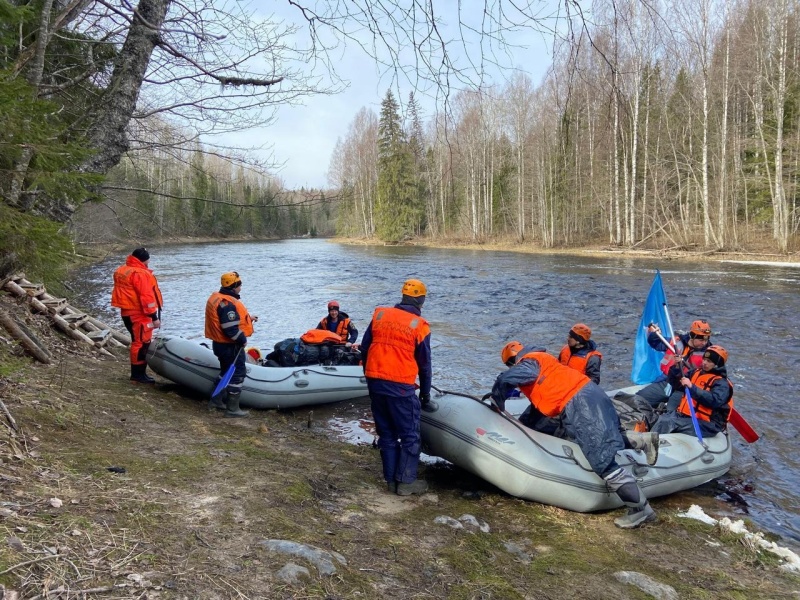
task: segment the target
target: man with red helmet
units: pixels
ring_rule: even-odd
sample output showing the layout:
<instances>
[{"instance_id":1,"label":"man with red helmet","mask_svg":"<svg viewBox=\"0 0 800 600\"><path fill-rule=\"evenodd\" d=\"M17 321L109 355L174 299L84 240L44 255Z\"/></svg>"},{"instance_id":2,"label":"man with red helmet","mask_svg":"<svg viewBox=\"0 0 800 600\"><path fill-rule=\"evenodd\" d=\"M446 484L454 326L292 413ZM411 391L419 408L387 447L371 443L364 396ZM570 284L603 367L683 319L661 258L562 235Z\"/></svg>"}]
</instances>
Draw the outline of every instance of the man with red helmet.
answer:
<instances>
[{"instance_id":1,"label":"man with red helmet","mask_svg":"<svg viewBox=\"0 0 800 600\"><path fill-rule=\"evenodd\" d=\"M577 323L568 331L567 344L562 349L559 355L559 361L563 364L579 371L584 374L596 384L600 385L600 374L602 355L597 349L597 345L591 338L592 331L585 323Z\"/></svg>"},{"instance_id":2,"label":"man with red helmet","mask_svg":"<svg viewBox=\"0 0 800 600\"><path fill-rule=\"evenodd\" d=\"M420 423L421 411L430 401L432 369L431 364L430 329L428 322L420 314L427 292L426 286L421 280L409 279L403 284L401 302L392 307L377 307L362 339L361 351L382 462L383 474L389 491L402 496L424 493L428 487L427 482L416 478L421 447ZM415 393L417 376L419 380L419 398Z\"/></svg>"},{"instance_id":3,"label":"man with red helmet","mask_svg":"<svg viewBox=\"0 0 800 600\"><path fill-rule=\"evenodd\" d=\"M728 353L721 345L711 345L704 351L701 367L697 369L692 369L681 380L682 387L689 390L694 410L702 435L711 437L726 429L733 407L733 386L727 377L726 365L728 358ZM661 415L651 431L659 433L682 433L690 435L695 434L687 397L685 395L675 410Z\"/></svg>"},{"instance_id":4,"label":"man with red helmet","mask_svg":"<svg viewBox=\"0 0 800 600\"><path fill-rule=\"evenodd\" d=\"M358 330L352 322L348 314L340 310L339 302L335 300L330 300L327 305L328 315L319 322L317 329L322 330L330 331L340 336L342 343L346 343L349 346L356 342L358 335Z\"/></svg>"},{"instance_id":5,"label":"man with red helmet","mask_svg":"<svg viewBox=\"0 0 800 600\"><path fill-rule=\"evenodd\" d=\"M625 448L618 415L610 399L601 388L576 370L563 365L542 348L526 347L517 341L507 343L501 353L501 359L509 369L497 376L490 396L499 409L503 410L510 392L517 388L529 399L533 408L546 417L561 417L567 436L579 446L594 472L604 480L611 491L615 492L629 509L627 514L615 520L615 525L626 530L656 519L656 515L634 477L616 463L616 454ZM657 446L657 436L651 434L651 438Z\"/></svg>"},{"instance_id":6,"label":"man with red helmet","mask_svg":"<svg viewBox=\"0 0 800 600\"><path fill-rule=\"evenodd\" d=\"M673 353L661 339L662 333L658 324L651 324L648 328L648 344L657 351L665 353L661 363L661 367L664 377L640 390L637 395L645 399L651 406L656 407L663 403L667 403L666 410L670 412L676 409L683 396L683 387L680 381L687 369L700 369L702 365L703 354L711 344L710 338L712 334L711 325L705 320L699 319L692 322L688 333L676 335L672 343L677 355Z\"/></svg>"}]
</instances>

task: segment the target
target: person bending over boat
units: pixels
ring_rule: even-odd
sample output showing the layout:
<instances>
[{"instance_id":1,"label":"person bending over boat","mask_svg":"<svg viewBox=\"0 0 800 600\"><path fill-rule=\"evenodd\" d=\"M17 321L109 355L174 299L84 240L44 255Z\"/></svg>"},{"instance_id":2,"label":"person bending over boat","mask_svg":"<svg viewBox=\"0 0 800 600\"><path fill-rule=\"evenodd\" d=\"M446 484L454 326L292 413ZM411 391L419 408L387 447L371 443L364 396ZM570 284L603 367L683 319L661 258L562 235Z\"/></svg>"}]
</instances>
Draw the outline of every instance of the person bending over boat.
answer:
<instances>
[{"instance_id":1,"label":"person bending over boat","mask_svg":"<svg viewBox=\"0 0 800 600\"><path fill-rule=\"evenodd\" d=\"M577 323L568 331L567 344L562 349L559 355L559 362L576 370L585 375L596 384L600 385L600 374L602 355L597 349L596 343L590 339L592 331L588 326L582 323Z\"/></svg>"},{"instance_id":2,"label":"person bending over boat","mask_svg":"<svg viewBox=\"0 0 800 600\"><path fill-rule=\"evenodd\" d=\"M625 448L619 418L610 399L601 388L584 375L564 365L540 348L524 347L519 341L511 341L502 349L501 356L503 363L510 368L498 376L490 395L500 411L504 410L505 400L514 388L518 388L530 401L533 407L547 417L561 417L566 433L582 450L593 471L604 480L611 491L615 492L628 508L627 514L613 521L617 527L629 529L656 520L656 514L633 476L616 463L615 454Z\"/></svg>"},{"instance_id":3,"label":"person bending over boat","mask_svg":"<svg viewBox=\"0 0 800 600\"><path fill-rule=\"evenodd\" d=\"M718 345L712 345L704 352L700 369L692 369L681 381L683 388L689 390L694 409L702 435L711 437L726 429L733 407L733 386L727 377L726 363L729 355L724 348ZM687 397L685 395L676 410L661 415L651 430L657 433L684 433L690 435L695 434Z\"/></svg>"},{"instance_id":4,"label":"person bending over boat","mask_svg":"<svg viewBox=\"0 0 800 600\"><path fill-rule=\"evenodd\" d=\"M246 417L249 413L240 409L239 404L243 383L246 376L246 354L244 350L247 343L247 337L254 333L253 323L259 318L250 315L240 298L242 281L238 273L234 271L221 275L221 286L218 292L212 293L207 302L205 310L205 336L212 340L212 350L220 363L220 373L215 385L219 383L233 364L235 369L225 390L227 400L222 402L222 394L211 398L208 406L225 411L225 417Z\"/></svg>"},{"instance_id":5,"label":"person bending over boat","mask_svg":"<svg viewBox=\"0 0 800 600\"><path fill-rule=\"evenodd\" d=\"M427 292L424 282L411 278L403 284L401 302L392 307L377 307L366 330L360 346L382 462L383 473L389 491L402 496L424 493L428 487L427 482L416 477L421 449L420 420L421 410L430 402L431 372L430 324L420 315ZM417 376L419 379L419 398L415 393Z\"/></svg>"},{"instance_id":6,"label":"person bending over boat","mask_svg":"<svg viewBox=\"0 0 800 600\"><path fill-rule=\"evenodd\" d=\"M664 375L662 379L648 385L637 392L639 396L645 399L651 406L656 407L663 403L667 403L666 411L671 412L675 410L683 397L683 388L680 382L686 368L693 369L700 369L704 352L711 344L710 338L712 334L711 325L706 320L694 320L691 325L688 333L676 336L671 342L677 353L677 357L662 340L663 335L660 328L657 324L651 324L648 328L648 343L654 350L665 353L660 367Z\"/></svg>"},{"instance_id":7,"label":"person bending over boat","mask_svg":"<svg viewBox=\"0 0 800 600\"><path fill-rule=\"evenodd\" d=\"M329 331L337 334L348 347L355 343L358 337L358 330L352 322L348 314L340 311L340 306L337 300L333 300L327 303L328 312L328 316L324 317L318 324L317 329Z\"/></svg>"},{"instance_id":8,"label":"person bending over boat","mask_svg":"<svg viewBox=\"0 0 800 600\"><path fill-rule=\"evenodd\" d=\"M131 337L130 354L131 375L130 380L135 383L154 384L155 380L146 373L146 357L152 338L154 329L159 329L163 299L155 276L149 266L150 254L146 248L142 247L136 249L126 258L126 262L113 273L112 306L120 308L121 318Z\"/></svg>"}]
</instances>

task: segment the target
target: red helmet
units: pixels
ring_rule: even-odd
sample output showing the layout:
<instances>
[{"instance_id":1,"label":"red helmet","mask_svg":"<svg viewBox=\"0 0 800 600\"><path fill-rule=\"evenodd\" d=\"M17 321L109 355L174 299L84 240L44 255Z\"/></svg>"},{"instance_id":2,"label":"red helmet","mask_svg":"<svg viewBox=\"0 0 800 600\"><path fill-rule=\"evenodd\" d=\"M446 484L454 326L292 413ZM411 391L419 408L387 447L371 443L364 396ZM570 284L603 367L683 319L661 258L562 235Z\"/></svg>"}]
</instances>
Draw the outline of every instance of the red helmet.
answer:
<instances>
[{"instance_id":1,"label":"red helmet","mask_svg":"<svg viewBox=\"0 0 800 600\"><path fill-rule=\"evenodd\" d=\"M504 346L501 352L501 356L502 362L508 366L511 359L514 359L523 348L523 346L520 342L516 341L511 341Z\"/></svg>"},{"instance_id":2,"label":"red helmet","mask_svg":"<svg viewBox=\"0 0 800 600\"><path fill-rule=\"evenodd\" d=\"M571 328L570 333L581 339L577 341L587 342L590 340L592 331L586 324L581 323L577 323Z\"/></svg>"},{"instance_id":3,"label":"red helmet","mask_svg":"<svg viewBox=\"0 0 800 600\"><path fill-rule=\"evenodd\" d=\"M710 324L704 320L696 320L692 322L690 329L690 333L700 336L711 336L712 332Z\"/></svg>"},{"instance_id":4,"label":"red helmet","mask_svg":"<svg viewBox=\"0 0 800 600\"><path fill-rule=\"evenodd\" d=\"M339 301L333 300L329 302L328 301L327 307L329 311L333 308L339 310L340 306L338 302Z\"/></svg>"},{"instance_id":5,"label":"red helmet","mask_svg":"<svg viewBox=\"0 0 800 600\"><path fill-rule=\"evenodd\" d=\"M725 365L728 359L728 353L722 346L716 345L710 345L705 351L703 355L703 359L707 358L717 366L720 367Z\"/></svg>"}]
</instances>

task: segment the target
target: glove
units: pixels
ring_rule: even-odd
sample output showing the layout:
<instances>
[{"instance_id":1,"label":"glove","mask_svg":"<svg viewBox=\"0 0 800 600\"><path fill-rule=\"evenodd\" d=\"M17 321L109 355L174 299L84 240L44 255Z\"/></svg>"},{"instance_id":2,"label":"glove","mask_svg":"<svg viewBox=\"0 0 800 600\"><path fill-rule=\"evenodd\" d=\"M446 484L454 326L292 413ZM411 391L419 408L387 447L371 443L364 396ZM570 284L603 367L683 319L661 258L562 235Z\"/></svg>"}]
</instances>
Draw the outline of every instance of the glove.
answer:
<instances>
[{"instance_id":1,"label":"glove","mask_svg":"<svg viewBox=\"0 0 800 600\"><path fill-rule=\"evenodd\" d=\"M507 399L512 398L517 398L521 396L521 394L519 390L515 388L510 391L507 395Z\"/></svg>"},{"instance_id":2,"label":"glove","mask_svg":"<svg viewBox=\"0 0 800 600\"><path fill-rule=\"evenodd\" d=\"M428 393L426 394L420 394L419 398L421 406L424 407L430 402L430 394Z\"/></svg>"}]
</instances>

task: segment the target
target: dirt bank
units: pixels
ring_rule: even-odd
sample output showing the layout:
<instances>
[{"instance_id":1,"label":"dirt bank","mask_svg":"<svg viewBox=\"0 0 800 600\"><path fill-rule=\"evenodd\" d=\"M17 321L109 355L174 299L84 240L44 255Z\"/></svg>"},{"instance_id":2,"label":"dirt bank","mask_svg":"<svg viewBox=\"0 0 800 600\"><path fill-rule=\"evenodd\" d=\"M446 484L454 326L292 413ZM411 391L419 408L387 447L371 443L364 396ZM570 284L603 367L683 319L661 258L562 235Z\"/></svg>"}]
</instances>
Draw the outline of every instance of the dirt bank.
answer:
<instances>
[{"instance_id":1,"label":"dirt bank","mask_svg":"<svg viewBox=\"0 0 800 600\"><path fill-rule=\"evenodd\" d=\"M155 387L129 384L126 356L117 361L99 358L50 330L44 317L29 315L26 306L0 295L0 308L20 318L57 357L50 367L31 363L7 337L0 341L0 397L9 411L0 428L0 531L0 581L11 598L131 598L294 598L613 599L650 597L614 577L618 571L636 571L675 589L679 598L797 598L800 579L779 569L779 559L715 528L675 516L690 503L680 495L653 503L660 516L656 524L631 532L616 530L610 514L578 514L509 497L460 471L440 466L423 469L433 491L419 498L389 495L381 480L379 455L371 446L355 446L329 440L325 428L307 410L254 412L248 420L230 420L206 409L204 401L162 380ZM334 553L335 574L321 575L324 564L268 551L261 541L289 540ZM489 532L434 523L441 515L457 519L466 513L487 524ZM294 583L287 583L279 571L290 561L309 570ZM729 506L710 495L701 502L713 515L731 511Z\"/></svg>"}]
</instances>

